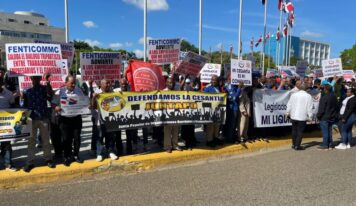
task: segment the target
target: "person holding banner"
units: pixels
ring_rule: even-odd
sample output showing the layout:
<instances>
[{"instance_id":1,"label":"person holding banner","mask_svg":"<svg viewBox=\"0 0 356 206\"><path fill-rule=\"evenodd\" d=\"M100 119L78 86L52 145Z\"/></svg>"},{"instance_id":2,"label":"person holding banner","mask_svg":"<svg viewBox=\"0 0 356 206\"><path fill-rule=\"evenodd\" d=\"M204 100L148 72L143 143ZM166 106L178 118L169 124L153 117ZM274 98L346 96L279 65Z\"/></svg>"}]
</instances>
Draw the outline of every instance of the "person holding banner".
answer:
<instances>
[{"instance_id":1,"label":"person holding banner","mask_svg":"<svg viewBox=\"0 0 356 206\"><path fill-rule=\"evenodd\" d=\"M188 150L192 150L192 148L196 146L195 130L195 126L194 124L191 124L187 125L182 125L181 128L181 136L182 138L185 142L186 147ZM191 85L191 81L190 79L186 77L184 81L185 84L182 86L182 90L187 91L194 91L192 86Z\"/></svg>"},{"instance_id":2,"label":"person holding banner","mask_svg":"<svg viewBox=\"0 0 356 206\"><path fill-rule=\"evenodd\" d=\"M207 131L205 131L207 138L207 146L212 147L216 147L214 146L219 145L223 144L222 140L221 140L218 138L219 134L220 124L218 123L210 123L206 125L205 130ZM211 78L211 84L206 87L205 87L203 91L207 93L221 93L219 86L219 78L217 75L213 75Z\"/></svg>"},{"instance_id":3,"label":"person holding banner","mask_svg":"<svg viewBox=\"0 0 356 206\"><path fill-rule=\"evenodd\" d=\"M292 149L299 150L304 150L304 149L301 145L302 139L302 135L306 126L306 121L311 121L313 113L312 115L313 100L310 94L309 94L305 91L307 86L303 83L299 85L298 86L298 91L292 94L287 104L287 116L291 119L292 123Z\"/></svg>"},{"instance_id":4,"label":"person holding banner","mask_svg":"<svg viewBox=\"0 0 356 206\"><path fill-rule=\"evenodd\" d=\"M42 77L40 76L32 76L31 78L33 86L24 92L24 108L31 110L30 118L32 119L32 136L28 140L28 158L27 163L23 168L25 172L30 172L35 166L33 162L35 158L36 147L35 149L37 129L39 129L42 140L44 155L48 168L55 168L56 166L52 159L51 148L49 141L49 121L50 113L47 106L47 101L51 101L53 96L53 91L51 86L49 82L47 82L46 86L40 84Z\"/></svg>"},{"instance_id":5,"label":"person holding banner","mask_svg":"<svg viewBox=\"0 0 356 206\"><path fill-rule=\"evenodd\" d=\"M65 87L60 88L56 93L56 97L54 101L56 114L59 114L59 127L62 135L63 143L62 147L64 154L64 165L68 167L74 160L78 163L84 163L79 156L79 152L81 143L81 138L80 136L82 128L82 116L79 114L69 114L63 113L62 105L67 106L67 104L76 106L75 101L80 101L77 97L85 97L82 91L79 87L75 86L76 82L75 77L71 76L67 76L65 80ZM68 100L69 98L69 102L64 100Z\"/></svg>"},{"instance_id":6,"label":"person holding banner","mask_svg":"<svg viewBox=\"0 0 356 206\"><path fill-rule=\"evenodd\" d=\"M17 168L13 166L12 159L12 149L11 142L9 141L1 141L1 138L0 140L1 156L3 156L4 160L5 169L8 171L12 171L14 172L19 170ZM3 109L7 109L11 107L12 107L15 102L14 97L11 91L7 90L4 85L4 81L1 77L0 82L0 110Z\"/></svg>"},{"instance_id":7,"label":"person holding banner","mask_svg":"<svg viewBox=\"0 0 356 206\"><path fill-rule=\"evenodd\" d=\"M104 152L104 148L112 160L117 160L118 158L116 154L114 153L115 149L114 132L107 132L107 130L103 120L100 116L100 115L97 110L96 112L98 116L96 116L98 125L97 125L99 137L97 140L97 151L96 153L97 157L96 161L100 162L103 161ZM111 83L109 80L103 79L100 83L100 90L96 91L98 92L93 95L92 106L93 104L93 109L97 109L98 107L96 99L97 99L97 95L101 93L107 93L111 92ZM105 144L104 146L104 142L105 140Z\"/></svg>"},{"instance_id":8,"label":"person holding banner","mask_svg":"<svg viewBox=\"0 0 356 206\"><path fill-rule=\"evenodd\" d=\"M248 90L253 88L249 87L244 87L243 83L241 82L240 84L241 94L239 98L239 102L240 118L240 125L238 125L240 129L240 141L243 142L247 141L248 139L248 133L249 119L251 116L250 103L250 99L248 95Z\"/></svg>"},{"instance_id":9,"label":"person holding banner","mask_svg":"<svg viewBox=\"0 0 356 206\"><path fill-rule=\"evenodd\" d=\"M133 142L134 144L135 145L137 145L138 137L138 129L127 129L125 130L126 136L126 153L129 155L133 154L133 152L136 148L136 146L133 147ZM121 154L122 152L122 145L121 130L116 132L115 133L115 142L117 153L117 154ZM113 90L116 92L125 92L130 91L129 85L127 80L125 78L121 78L119 82L120 82L120 87L116 89ZM145 127L144 129L143 127L143 133L148 133L148 132ZM144 138L144 144L148 144L145 141L148 141L146 136L146 139ZM145 134L143 135L147 135L149 134Z\"/></svg>"},{"instance_id":10,"label":"person holding banner","mask_svg":"<svg viewBox=\"0 0 356 206\"><path fill-rule=\"evenodd\" d=\"M240 116L239 103L239 98L241 94L241 91L240 86L235 85L231 84L231 75L228 80L229 82L225 84L224 89L226 91L227 95L227 101L226 122L226 132L225 136L226 138L226 142L231 143L240 142L237 140L241 138L236 138L237 134L236 129L239 128L237 125L240 125L239 120Z\"/></svg>"},{"instance_id":11,"label":"person holding banner","mask_svg":"<svg viewBox=\"0 0 356 206\"><path fill-rule=\"evenodd\" d=\"M182 148L178 145L179 127L180 126L174 125L165 125L164 128L164 150L168 153L172 153L173 148L174 149L178 151L182 151ZM172 77L171 77L167 79L166 84L166 88L163 90L165 91L174 90L175 86L175 82Z\"/></svg>"}]
</instances>

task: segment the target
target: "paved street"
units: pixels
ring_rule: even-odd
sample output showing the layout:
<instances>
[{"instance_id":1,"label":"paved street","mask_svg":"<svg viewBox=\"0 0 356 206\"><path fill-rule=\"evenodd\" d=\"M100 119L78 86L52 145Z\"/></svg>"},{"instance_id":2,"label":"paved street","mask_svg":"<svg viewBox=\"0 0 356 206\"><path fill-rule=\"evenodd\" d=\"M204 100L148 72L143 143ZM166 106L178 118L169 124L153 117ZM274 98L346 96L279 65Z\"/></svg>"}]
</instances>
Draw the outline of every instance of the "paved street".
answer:
<instances>
[{"instance_id":1,"label":"paved street","mask_svg":"<svg viewBox=\"0 0 356 206\"><path fill-rule=\"evenodd\" d=\"M7 205L356 205L356 162L356 148L344 151L319 151L314 147L310 147L305 151L293 151L288 148L261 153L262 152L241 156L237 156L227 159L211 160L192 163L188 165L177 165L148 172L128 175L97 176L82 180L63 183L54 183L17 190L4 190L0 192L0 205Z\"/></svg>"}]
</instances>

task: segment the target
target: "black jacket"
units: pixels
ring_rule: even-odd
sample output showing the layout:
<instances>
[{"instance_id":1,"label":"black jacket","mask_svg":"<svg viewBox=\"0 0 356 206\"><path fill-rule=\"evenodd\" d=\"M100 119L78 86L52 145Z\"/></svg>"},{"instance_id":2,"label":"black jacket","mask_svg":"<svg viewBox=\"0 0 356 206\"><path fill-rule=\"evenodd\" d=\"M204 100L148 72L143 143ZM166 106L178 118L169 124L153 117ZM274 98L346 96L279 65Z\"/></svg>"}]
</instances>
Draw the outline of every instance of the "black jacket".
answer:
<instances>
[{"instance_id":1,"label":"black jacket","mask_svg":"<svg viewBox=\"0 0 356 206\"><path fill-rule=\"evenodd\" d=\"M355 96L351 98L347 101L347 102L344 114L342 115L342 119L346 121L347 121L347 120L352 114L356 114L356 96Z\"/></svg>"},{"instance_id":2,"label":"black jacket","mask_svg":"<svg viewBox=\"0 0 356 206\"><path fill-rule=\"evenodd\" d=\"M337 109L337 99L334 93L330 92L332 93L327 93L322 96L319 103L319 107L317 115L317 118L321 121L335 121L337 117L338 112Z\"/></svg>"}]
</instances>

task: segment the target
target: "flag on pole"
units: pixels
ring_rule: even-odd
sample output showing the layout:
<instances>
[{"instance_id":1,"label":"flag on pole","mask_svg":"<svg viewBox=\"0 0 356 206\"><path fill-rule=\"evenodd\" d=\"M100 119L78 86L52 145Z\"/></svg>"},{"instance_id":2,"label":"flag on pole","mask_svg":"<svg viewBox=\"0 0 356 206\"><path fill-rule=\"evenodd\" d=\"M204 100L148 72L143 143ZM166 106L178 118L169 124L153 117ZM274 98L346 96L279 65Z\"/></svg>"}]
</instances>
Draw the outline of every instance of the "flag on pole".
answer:
<instances>
[{"instance_id":1,"label":"flag on pole","mask_svg":"<svg viewBox=\"0 0 356 206\"><path fill-rule=\"evenodd\" d=\"M265 37L265 41L263 42L267 43L266 42L270 37L270 32L268 32Z\"/></svg>"},{"instance_id":2,"label":"flag on pole","mask_svg":"<svg viewBox=\"0 0 356 206\"><path fill-rule=\"evenodd\" d=\"M266 36L266 40L270 38L270 32L268 32Z\"/></svg>"},{"instance_id":3,"label":"flag on pole","mask_svg":"<svg viewBox=\"0 0 356 206\"><path fill-rule=\"evenodd\" d=\"M288 18L288 23L291 28L293 28L295 21L295 17L294 13L289 13Z\"/></svg>"},{"instance_id":4,"label":"flag on pole","mask_svg":"<svg viewBox=\"0 0 356 206\"><path fill-rule=\"evenodd\" d=\"M278 10L281 11L282 11L284 3L284 1L282 0L278 0Z\"/></svg>"},{"instance_id":5,"label":"flag on pole","mask_svg":"<svg viewBox=\"0 0 356 206\"><path fill-rule=\"evenodd\" d=\"M294 13L294 6L292 2L289 1L284 3L284 8L285 12L290 13Z\"/></svg>"},{"instance_id":6,"label":"flag on pole","mask_svg":"<svg viewBox=\"0 0 356 206\"><path fill-rule=\"evenodd\" d=\"M287 36L288 32L287 24L285 22L283 30L283 36Z\"/></svg>"},{"instance_id":7,"label":"flag on pole","mask_svg":"<svg viewBox=\"0 0 356 206\"><path fill-rule=\"evenodd\" d=\"M281 37L280 29L279 26L276 34L276 40L279 41Z\"/></svg>"},{"instance_id":8,"label":"flag on pole","mask_svg":"<svg viewBox=\"0 0 356 206\"><path fill-rule=\"evenodd\" d=\"M255 47L258 47L259 43L263 42L262 41L262 36L260 36L259 39L258 38L256 45L255 43Z\"/></svg>"},{"instance_id":9,"label":"flag on pole","mask_svg":"<svg viewBox=\"0 0 356 206\"><path fill-rule=\"evenodd\" d=\"M265 0L261 0L262 4L265 5Z\"/></svg>"}]
</instances>

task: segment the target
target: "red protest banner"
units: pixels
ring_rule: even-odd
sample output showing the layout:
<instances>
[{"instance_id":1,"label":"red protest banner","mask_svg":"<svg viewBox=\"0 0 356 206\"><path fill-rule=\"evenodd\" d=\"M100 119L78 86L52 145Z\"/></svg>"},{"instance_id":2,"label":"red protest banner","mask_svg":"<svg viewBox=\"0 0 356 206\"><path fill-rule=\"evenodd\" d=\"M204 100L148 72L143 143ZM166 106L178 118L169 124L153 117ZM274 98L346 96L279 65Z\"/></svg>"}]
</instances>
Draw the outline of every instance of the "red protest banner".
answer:
<instances>
[{"instance_id":1,"label":"red protest banner","mask_svg":"<svg viewBox=\"0 0 356 206\"><path fill-rule=\"evenodd\" d=\"M192 52L188 52L185 56L182 61L178 62L175 66L176 67L175 72L175 73L192 76L198 76L201 70L205 64L208 60L206 57L196 54Z\"/></svg>"},{"instance_id":2,"label":"red protest banner","mask_svg":"<svg viewBox=\"0 0 356 206\"><path fill-rule=\"evenodd\" d=\"M165 88L165 81L163 76L162 75L162 71L161 67L157 66L157 65L145 62L135 60L131 60L126 71L126 75L128 80L131 85L132 91L144 91L161 90Z\"/></svg>"},{"instance_id":3,"label":"red protest banner","mask_svg":"<svg viewBox=\"0 0 356 206\"><path fill-rule=\"evenodd\" d=\"M159 65L168 64L179 61L180 46L181 42L182 41L178 38L174 39L152 39L148 40L149 55L149 59L150 59L152 63Z\"/></svg>"}]
</instances>

